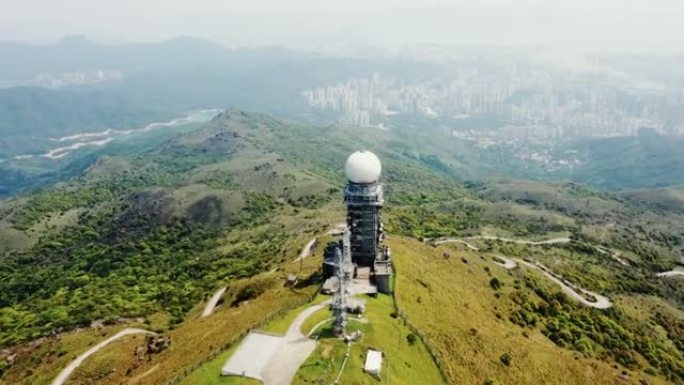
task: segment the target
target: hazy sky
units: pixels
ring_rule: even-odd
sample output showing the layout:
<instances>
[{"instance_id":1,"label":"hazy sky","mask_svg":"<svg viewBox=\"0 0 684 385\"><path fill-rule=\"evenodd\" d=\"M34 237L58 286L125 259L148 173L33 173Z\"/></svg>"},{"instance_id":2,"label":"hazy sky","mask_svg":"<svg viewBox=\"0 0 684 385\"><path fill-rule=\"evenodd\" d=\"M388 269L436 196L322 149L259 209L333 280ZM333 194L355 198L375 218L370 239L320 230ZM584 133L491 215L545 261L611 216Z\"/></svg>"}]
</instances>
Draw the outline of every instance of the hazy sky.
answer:
<instances>
[{"instance_id":1,"label":"hazy sky","mask_svg":"<svg viewBox=\"0 0 684 385\"><path fill-rule=\"evenodd\" d=\"M684 52L684 0L481 0L477 1L415 0L243 0L0 0L0 40L16 40L40 42L53 41L64 35L82 34L98 41L109 42L154 41L181 35L208 37L219 43L232 46L275 45L302 46L337 46L392 45L426 43L469 45L542 45L576 49Z\"/></svg>"}]
</instances>

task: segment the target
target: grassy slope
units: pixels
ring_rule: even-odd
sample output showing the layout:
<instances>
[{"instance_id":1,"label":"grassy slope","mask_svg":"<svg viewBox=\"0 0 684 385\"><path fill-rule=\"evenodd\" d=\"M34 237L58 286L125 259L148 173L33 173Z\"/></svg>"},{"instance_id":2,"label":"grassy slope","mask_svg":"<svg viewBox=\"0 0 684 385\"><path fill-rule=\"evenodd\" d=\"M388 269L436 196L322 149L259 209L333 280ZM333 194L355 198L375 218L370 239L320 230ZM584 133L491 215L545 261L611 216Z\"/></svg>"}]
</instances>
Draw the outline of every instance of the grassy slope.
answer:
<instances>
[{"instance_id":1,"label":"grassy slope","mask_svg":"<svg viewBox=\"0 0 684 385\"><path fill-rule=\"evenodd\" d=\"M424 335L436 353L452 383L479 385L487 379L495 379L504 384L543 384L548 383L573 385L596 384L614 384L623 369L597 359L587 358L578 353L557 347L538 330L527 330L529 337L522 336L524 330L507 320L508 313L513 305L509 298L515 279L522 273L515 271L510 273L477 253L462 250L456 253L445 247L434 248L406 238L392 237L390 242L398 270L397 287L397 300L411 321ZM489 285L490 276L485 270L488 266L492 274L505 283L498 299ZM648 378L649 384L665 384L666 382L641 373L631 373L632 377L628 383L633 383L640 378ZM507 352L513 357L511 366L504 366L498 358ZM443 256L444 251L454 255L447 260ZM463 263L461 257L469 262Z\"/></svg>"},{"instance_id":2,"label":"grassy slope","mask_svg":"<svg viewBox=\"0 0 684 385\"><path fill-rule=\"evenodd\" d=\"M350 328L363 331L364 336L361 342L353 345L349 363L341 378L341 383L358 384L376 384L377 380L361 371L367 349L372 348L382 350L386 357L384 370L381 381L386 381L388 373L393 384L410 384L427 383L436 385L444 382L428 351L421 341L409 344L406 338L411 332L401 320L390 317L394 310L391 297L382 295L376 299L364 297L367 305L365 316L369 323L350 321ZM330 323L322 325L314 334L321 338L315 351L303 365L295 378L294 384L309 384L332 383L339 371L346 349L344 343L330 336ZM219 376L220 368L231 353L225 352L203 365L182 381L183 385L249 385L253 381L246 379ZM278 333L284 332L296 315L310 305L304 305L287 313L286 315L267 324L262 330ZM322 309L311 316L302 326L303 332L308 334L312 327L331 316L328 309ZM314 303L326 299L326 296L318 296ZM317 256L314 260L320 261L320 252Z\"/></svg>"},{"instance_id":3,"label":"grassy slope","mask_svg":"<svg viewBox=\"0 0 684 385\"><path fill-rule=\"evenodd\" d=\"M171 347L166 351L137 360L134 353L136 347L142 344L142 337L128 337L110 345L88 359L70 378L69 384L118 384L136 379L136 385L166 383L201 365L207 358L233 344L249 329L263 325L265 321L299 306L308 300L318 287L312 286L294 290L283 287L284 277L290 273L302 274L303 278L318 268L318 263L312 258L305 260L301 273L299 263L288 263L276 271L265 273L254 278L231 282L230 288L224 296L225 303L229 303L241 287L255 280L272 280L276 285L257 298L240 307L220 306L211 317L197 318L198 313L194 312L179 326L165 333L172 339ZM90 329L68 333L55 339L49 339L10 369L0 380L3 385L33 385L48 384L66 364L91 346L125 326L120 325L115 327L107 327L99 333ZM126 324L130 326L150 327L143 324ZM293 258L296 253L294 248L287 258Z\"/></svg>"},{"instance_id":4,"label":"grassy slope","mask_svg":"<svg viewBox=\"0 0 684 385\"><path fill-rule=\"evenodd\" d=\"M389 376L392 384L427 384L436 385L445 383L424 345L420 341L410 344L406 341L410 331L400 319L389 316L394 310L391 297L382 294L377 299L363 297L367 303L364 317L368 319L368 323L350 322L350 329L361 330L364 334L361 341L352 345L348 362L340 379L340 383L366 385L377 384L378 380L362 371L366 353L369 348L380 350L384 355L383 370L381 374L381 382L387 382ZM346 344L331 336L331 327L329 323L314 332L320 339L316 350L302 366L295 377L293 385L333 383L339 372L346 350Z\"/></svg>"},{"instance_id":5,"label":"grassy slope","mask_svg":"<svg viewBox=\"0 0 684 385\"><path fill-rule=\"evenodd\" d=\"M172 345L168 350L139 362L134 355L135 347L145 344L140 337L131 337L112 344L87 360L70 378L70 384L118 384L153 369L151 373L138 380L138 384L151 384L166 383L198 363L223 345L230 343L251 327L259 325L265 318L278 312L296 306L307 298L312 291L305 291L300 295L280 290L265 295L249 304L239 308L222 309L212 316L205 319L189 321L168 333L172 340ZM32 368L16 366L4 376L0 383L7 384L49 384L63 366L82 351L87 349L87 345L65 345L61 342L49 343L73 352L57 363L53 361L55 353L49 352L44 356L35 353ZM27 370L31 370L39 375L27 377ZM84 333L80 332L75 334L82 338ZM104 337L97 339L91 338L92 343Z\"/></svg>"},{"instance_id":6,"label":"grassy slope","mask_svg":"<svg viewBox=\"0 0 684 385\"><path fill-rule=\"evenodd\" d=\"M398 139L392 133L351 128L316 128L280 123L268 117L231 112L216 119L201 130L161 144L159 149L123 163L110 159L94 166L85 176L61 187L69 191L113 181L131 180L131 169L135 183L153 177L148 183L89 207L96 215L103 207L109 208L141 191L163 191L164 210L185 218L195 218L197 224L222 229L217 248L208 253L222 255L226 264L235 263L230 252L256 245L265 234L277 232L286 238L277 252L264 256L262 269L270 269L293 257L315 232L343 217L338 191L330 193L329 188L339 187L343 180L341 166L348 153L359 148L369 148L381 156L385 170L383 178L388 187L387 228L393 232L417 236L464 235L487 232L513 237L535 238L550 232L566 235L573 232L608 245L633 252L628 256L638 261L650 256L650 249L641 246L653 247L660 255L646 267L671 265L682 248L682 216L656 207L628 204L622 199L569 185L550 185L516 181L492 182L463 189L449 172L419 160L423 154L440 153L444 150L415 143L396 146ZM521 362L542 368L532 372L540 377L556 370L565 376L577 375L582 380L608 366L581 357L575 366L572 352L558 348L538 332L531 336L536 348L524 362L514 354L514 365L506 370L497 366L501 346L528 346L520 335L507 341L507 333L520 334L520 329L510 328L503 322L482 319L488 314L479 307L497 305L499 301L487 296L489 290L481 269L474 269L473 276L458 274L457 261L453 260L427 278L442 277L444 281L429 283L447 293L466 290L452 287L450 271L469 284L477 295L465 293L469 305L479 309L474 319L465 317L458 296L421 295L421 302L431 304L429 309L410 303L411 293L422 290L409 280L418 272L406 271L408 293L400 301L407 300L406 310L433 317L421 329L428 333L438 331L447 353L456 352L461 370L470 371L468 357L484 349L488 353L475 364L472 379L482 381L485 375L503 374L505 378L533 378L532 374L522 373ZM45 349L25 355L0 381L16 383L27 378L26 370L31 369L37 378L54 376L59 365L57 346L50 342ZM235 215L243 216L247 193L266 193L284 203L267 222L241 228L234 228ZM201 339L187 346L199 352L185 360L168 359L168 364L144 376L153 380L163 378L160 373L177 373L198 362L206 345ZM55 234L61 230L60 211L73 212L73 203L50 212L51 200L46 200L48 210L29 223L33 229L43 231L44 224L55 225ZM121 345L121 360L111 360L117 371L105 376L107 383L128 380L124 373L134 345L126 339ZM186 321L177 328L174 341L188 337L193 325L202 333L206 325L193 320L201 308L199 301L190 301L195 307L186 314ZM480 342L469 342L465 351L455 341L468 341L467 332L481 321L493 332ZM228 278L211 270L198 282L205 297ZM101 375L104 361L93 358L76 379L85 383ZM464 325L445 321L441 309L458 308L452 319L464 319ZM30 245L35 239L36 231L28 230L21 233L18 245ZM217 135L223 132L238 132L237 146ZM85 344L79 343L65 347L68 355L75 356ZM4 204L34 207L24 197ZM155 367L146 363L131 374L137 376ZM217 338L224 342L239 331L231 329ZM60 201L62 196L59 189L47 195ZM638 304L644 312L654 303ZM162 211L142 205L140 211ZM122 177L123 169L129 169L128 179ZM565 362L556 362L558 356L569 359ZM401 272L403 260L399 254L398 261Z\"/></svg>"}]
</instances>

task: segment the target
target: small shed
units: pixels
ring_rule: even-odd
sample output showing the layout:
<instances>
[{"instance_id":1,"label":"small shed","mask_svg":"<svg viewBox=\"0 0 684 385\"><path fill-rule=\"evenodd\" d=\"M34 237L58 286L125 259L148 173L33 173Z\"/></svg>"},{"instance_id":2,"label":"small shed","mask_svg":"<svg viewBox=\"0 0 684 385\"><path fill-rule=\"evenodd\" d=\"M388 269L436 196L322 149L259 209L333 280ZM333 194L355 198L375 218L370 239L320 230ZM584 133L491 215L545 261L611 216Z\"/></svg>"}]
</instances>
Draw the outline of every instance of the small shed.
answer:
<instances>
[{"instance_id":1,"label":"small shed","mask_svg":"<svg viewBox=\"0 0 684 385\"><path fill-rule=\"evenodd\" d=\"M322 294L331 294L335 293L338 289L340 285L339 280L339 279L335 276L329 278L325 281L321 290Z\"/></svg>"},{"instance_id":2,"label":"small shed","mask_svg":"<svg viewBox=\"0 0 684 385\"><path fill-rule=\"evenodd\" d=\"M349 298L347 301L347 306L346 310L350 313L355 314L362 314L365 310L365 301L361 300L362 299Z\"/></svg>"},{"instance_id":3,"label":"small shed","mask_svg":"<svg viewBox=\"0 0 684 385\"><path fill-rule=\"evenodd\" d=\"M365 372L374 376L380 379L380 372L381 372L383 356L382 352L370 349L369 348L366 358L364 366L364 372Z\"/></svg>"},{"instance_id":4,"label":"small shed","mask_svg":"<svg viewBox=\"0 0 684 385\"><path fill-rule=\"evenodd\" d=\"M291 274L287 276L286 281L286 285L294 287L298 282L298 276L293 274Z\"/></svg>"}]
</instances>

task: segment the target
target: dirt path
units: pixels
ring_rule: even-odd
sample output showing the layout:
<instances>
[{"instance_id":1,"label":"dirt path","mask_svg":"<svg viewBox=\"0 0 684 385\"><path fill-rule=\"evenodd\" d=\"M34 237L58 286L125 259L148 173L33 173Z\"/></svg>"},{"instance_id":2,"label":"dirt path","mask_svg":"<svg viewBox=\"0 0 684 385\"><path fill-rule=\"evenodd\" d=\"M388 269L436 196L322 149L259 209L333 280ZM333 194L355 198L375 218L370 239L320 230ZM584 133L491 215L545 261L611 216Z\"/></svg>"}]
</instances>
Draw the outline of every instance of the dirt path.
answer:
<instances>
[{"instance_id":1,"label":"dirt path","mask_svg":"<svg viewBox=\"0 0 684 385\"><path fill-rule=\"evenodd\" d=\"M223 287L216 291L206 305L201 316L201 318L207 317L208 316L212 314L216 307L223 294L224 294L227 288L228 287Z\"/></svg>"},{"instance_id":2,"label":"dirt path","mask_svg":"<svg viewBox=\"0 0 684 385\"><path fill-rule=\"evenodd\" d=\"M139 334L155 334L143 329L127 328L99 343L79 356L74 360L64 369L60 373L53 381L51 385L63 385L68 378L76 368L82 364L84 360L109 344L116 340L128 335Z\"/></svg>"}]
</instances>

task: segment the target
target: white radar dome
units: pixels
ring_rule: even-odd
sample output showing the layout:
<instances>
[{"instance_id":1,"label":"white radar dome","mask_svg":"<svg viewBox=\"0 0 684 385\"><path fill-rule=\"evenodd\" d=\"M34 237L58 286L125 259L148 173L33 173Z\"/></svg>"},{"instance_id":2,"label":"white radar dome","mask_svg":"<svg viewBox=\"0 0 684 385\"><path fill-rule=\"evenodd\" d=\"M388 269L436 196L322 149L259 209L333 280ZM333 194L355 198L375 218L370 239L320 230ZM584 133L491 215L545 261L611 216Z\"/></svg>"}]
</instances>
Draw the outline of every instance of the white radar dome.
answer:
<instances>
[{"instance_id":1,"label":"white radar dome","mask_svg":"<svg viewBox=\"0 0 684 385\"><path fill-rule=\"evenodd\" d=\"M376 155L369 151L357 151L350 155L346 161L345 170L347 177L351 182L364 184L373 183L379 179L381 172L381 165L380 161Z\"/></svg>"}]
</instances>

